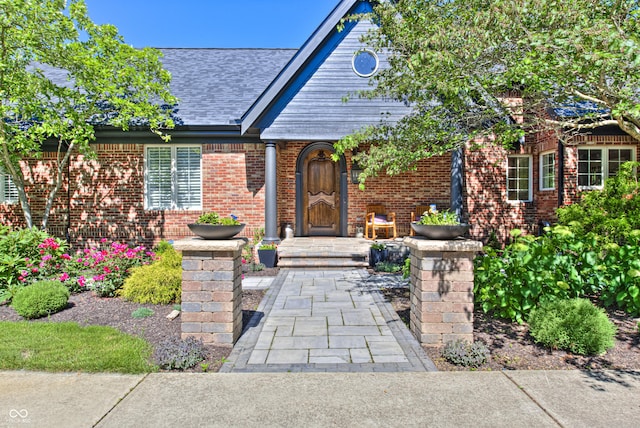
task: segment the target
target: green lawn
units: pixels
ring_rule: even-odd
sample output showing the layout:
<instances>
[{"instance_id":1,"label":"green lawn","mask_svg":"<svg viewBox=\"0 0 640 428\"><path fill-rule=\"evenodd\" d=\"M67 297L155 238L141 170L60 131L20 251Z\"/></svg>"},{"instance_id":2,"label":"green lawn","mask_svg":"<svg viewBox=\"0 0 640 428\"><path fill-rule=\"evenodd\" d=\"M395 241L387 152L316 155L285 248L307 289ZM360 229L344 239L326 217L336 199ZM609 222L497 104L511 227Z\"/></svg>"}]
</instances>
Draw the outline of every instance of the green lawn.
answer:
<instances>
[{"instance_id":1,"label":"green lawn","mask_svg":"<svg viewBox=\"0 0 640 428\"><path fill-rule=\"evenodd\" d=\"M152 350L151 345L144 340L123 333L111 327L95 326L82 327L75 323L27 322L0 322L0 370L16 370L21 369L59 372L68 371L98 372L139 373L156 371L157 367L150 362Z\"/></svg>"}]
</instances>

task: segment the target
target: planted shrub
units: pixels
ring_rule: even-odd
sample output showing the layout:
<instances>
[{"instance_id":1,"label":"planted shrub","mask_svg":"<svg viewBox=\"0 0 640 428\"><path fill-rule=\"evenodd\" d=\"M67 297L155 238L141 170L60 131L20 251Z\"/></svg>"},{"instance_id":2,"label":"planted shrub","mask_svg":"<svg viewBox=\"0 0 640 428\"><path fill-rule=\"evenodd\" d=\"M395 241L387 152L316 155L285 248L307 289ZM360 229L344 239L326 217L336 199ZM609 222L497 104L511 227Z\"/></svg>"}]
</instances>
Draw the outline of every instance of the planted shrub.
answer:
<instances>
[{"instance_id":1,"label":"planted shrub","mask_svg":"<svg viewBox=\"0 0 640 428\"><path fill-rule=\"evenodd\" d=\"M167 241L163 240L158 243L154 249L154 252L159 255L159 254L163 254L164 252L173 250L173 247L171 243Z\"/></svg>"},{"instance_id":2,"label":"planted shrub","mask_svg":"<svg viewBox=\"0 0 640 428\"><path fill-rule=\"evenodd\" d=\"M402 274L405 279L410 277L411 273L411 258L409 257L407 258L406 258L402 266Z\"/></svg>"},{"instance_id":3,"label":"planted shrub","mask_svg":"<svg viewBox=\"0 0 640 428\"><path fill-rule=\"evenodd\" d=\"M600 255L589 243L578 239L566 226L557 226L550 229L545 235L538 237L523 235L517 229L512 231L514 242L501 251L487 247L485 255L475 258L475 268L474 291L476 300L486 312L521 323L525 320L532 309L538 305L541 299L552 300L572 298L597 292L602 285L602 273Z\"/></svg>"},{"instance_id":4,"label":"planted shrub","mask_svg":"<svg viewBox=\"0 0 640 428\"><path fill-rule=\"evenodd\" d=\"M118 291L118 295L128 300L140 303L163 304L180 303L181 297L182 269L181 265L182 261L182 256L172 248L165 250L156 261L149 265L140 266L133 269L130 276L126 279L123 287Z\"/></svg>"},{"instance_id":5,"label":"planted shrub","mask_svg":"<svg viewBox=\"0 0 640 428\"><path fill-rule=\"evenodd\" d=\"M193 367L205 358L205 351L203 342L192 337L188 337L187 339L181 340L177 338L171 338L161 343L156 350L154 355L157 364L163 369L169 370L174 369L184 370Z\"/></svg>"},{"instance_id":6,"label":"planted shrub","mask_svg":"<svg viewBox=\"0 0 640 428\"><path fill-rule=\"evenodd\" d=\"M570 226L578 236L592 235L604 243L616 243L622 245L629 243L629 237L632 231L640 229L640 183L637 176L637 172L640 162L627 162L622 164L616 176L611 177L606 180L602 189L584 192L581 202L557 209L559 224Z\"/></svg>"},{"instance_id":7,"label":"planted shrub","mask_svg":"<svg viewBox=\"0 0 640 428\"><path fill-rule=\"evenodd\" d=\"M616 327L608 318L603 310L594 306L589 300L579 298L575 299L543 302L539 307L532 311L529 320L530 333L536 342L553 349L562 349L579 355L599 355L614 347L614 339L616 331Z\"/></svg>"},{"instance_id":8,"label":"planted shrub","mask_svg":"<svg viewBox=\"0 0 640 428\"><path fill-rule=\"evenodd\" d=\"M39 272L41 261L56 257L64 252L65 246L64 242L51 237L45 232L35 228L10 231L5 227L0 232L0 295L10 287L25 283L25 275ZM8 292L4 299L0 296L0 300L5 300L10 296ZM39 279L49 279L43 277Z\"/></svg>"},{"instance_id":9,"label":"planted shrub","mask_svg":"<svg viewBox=\"0 0 640 428\"><path fill-rule=\"evenodd\" d=\"M480 342L471 342L463 340L456 340L445 344L442 354L445 359L453 364L460 365L467 367L478 367L488 361L490 355L490 351L484 343Z\"/></svg>"},{"instance_id":10,"label":"planted shrub","mask_svg":"<svg viewBox=\"0 0 640 428\"><path fill-rule=\"evenodd\" d=\"M387 261L382 261L375 264L375 270L379 272L396 273L401 271L402 269L402 265Z\"/></svg>"},{"instance_id":11,"label":"planted shrub","mask_svg":"<svg viewBox=\"0 0 640 428\"><path fill-rule=\"evenodd\" d=\"M30 319L39 318L59 311L66 308L70 294L68 290L63 284L58 281L40 281L20 289L16 293L13 299L12 305L18 314L25 318Z\"/></svg>"}]
</instances>

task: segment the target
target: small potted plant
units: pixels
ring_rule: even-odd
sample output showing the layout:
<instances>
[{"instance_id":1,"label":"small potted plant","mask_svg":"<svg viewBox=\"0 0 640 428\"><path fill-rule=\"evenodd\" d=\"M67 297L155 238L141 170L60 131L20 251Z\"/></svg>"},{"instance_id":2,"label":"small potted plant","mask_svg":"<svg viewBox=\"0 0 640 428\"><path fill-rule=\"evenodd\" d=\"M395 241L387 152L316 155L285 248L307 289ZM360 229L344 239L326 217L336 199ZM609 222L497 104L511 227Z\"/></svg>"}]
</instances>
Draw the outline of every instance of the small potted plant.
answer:
<instances>
[{"instance_id":1,"label":"small potted plant","mask_svg":"<svg viewBox=\"0 0 640 428\"><path fill-rule=\"evenodd\" d=\"M258 248L258 254L260 263L266 265L264 266L268 268L272 268L276 266L277 262L277 245L273 243L262 243Z\"/></svg>"},{"instance_id":2,"label":"small potted plant","mask_svg":"<svg viewBox=\"0 0 640 428\"><path fill-rule=\"evenodd\" d=\"M210 240L219 239L229 239L244 230L245 224L239 222L236 216L232 215L229 217L221 217L215 212L209 212L201 215L195 223L188 224L189 229L195 234L201 238Z\"/></svg>"},{"instance_id":3,"label":"small potted plant","mask_svg":"<svg viewBox=\"0 0 640 428\"><path fill-rule=\"evenodd\" d=\"M463 235L469 230L470 225L460 223L456 214L447 210L443 211L437 211L432 209L428 211L425 211L419 220L411 223L411 226L416 234L426 237L430 239L445 240L454 239Z\"/></svg>"},{"instance_id":4,"label":"small potted plant","mask_svg":"<svg viewBox=\"0 0 640 428\"><path fill-rule=\"evenodd\" d=\"M369 266L374 267L379 263L387 260L388 256L388 250L385 243L375 242L371 245L370 249Z\"/></svg>"}]
</instances>

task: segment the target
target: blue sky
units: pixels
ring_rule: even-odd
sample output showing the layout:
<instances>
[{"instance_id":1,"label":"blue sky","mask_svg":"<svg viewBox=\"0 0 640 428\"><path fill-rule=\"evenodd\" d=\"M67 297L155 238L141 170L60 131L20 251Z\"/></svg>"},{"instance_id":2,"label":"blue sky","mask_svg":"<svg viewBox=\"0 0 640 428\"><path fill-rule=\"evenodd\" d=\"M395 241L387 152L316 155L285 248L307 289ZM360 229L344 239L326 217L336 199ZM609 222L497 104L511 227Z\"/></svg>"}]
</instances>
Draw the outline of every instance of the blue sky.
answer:
<instances>
[{"instance_id":1,"label":"blue sky","mask_svg":"<svg viewBox=\"0 0 640 428\"><path fill-rule=\"evenodd\" d=\"M111 23L117 27L127 43L136 47L214 47L218 48L239 47L266 48L299 48L341 0L119 0L86 0L90 17L97 24Z\"/></svg>"}]
</instances>

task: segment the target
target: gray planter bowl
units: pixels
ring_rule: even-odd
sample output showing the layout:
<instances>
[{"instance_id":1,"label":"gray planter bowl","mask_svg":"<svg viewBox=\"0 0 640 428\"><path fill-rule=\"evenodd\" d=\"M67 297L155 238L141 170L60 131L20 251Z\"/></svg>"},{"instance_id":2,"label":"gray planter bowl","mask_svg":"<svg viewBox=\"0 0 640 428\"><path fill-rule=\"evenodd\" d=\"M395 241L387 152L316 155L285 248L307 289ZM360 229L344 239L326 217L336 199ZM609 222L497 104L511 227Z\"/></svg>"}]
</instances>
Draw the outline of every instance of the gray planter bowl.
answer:
<instances>
[{"instance_id":1,"label":"gray planter bowl","mask_svg":"<svg viewBox=\"0 0 640 428\"><path fill-rule=\"evenodd\" d=\"M189 229L195 234L200 237L207 240L222 240L231 238L242 231L245 227L245 223L238 225L220 225L202 224L192 223L188 225Z\"/></svg>"},{"instance_id":2,"label":"gray planter bowl","mask_svg":"<svg viewBox=\"0 0 640 428\"><path fill-rule=\"evenodd\" d=\"M448 240L457 238L465 234L469 230L470 226L469 224L452 225L422 225L414 222L410 224L416 234L426 237L429 239L440 240Z\"/></svg>"}]
</instances>

